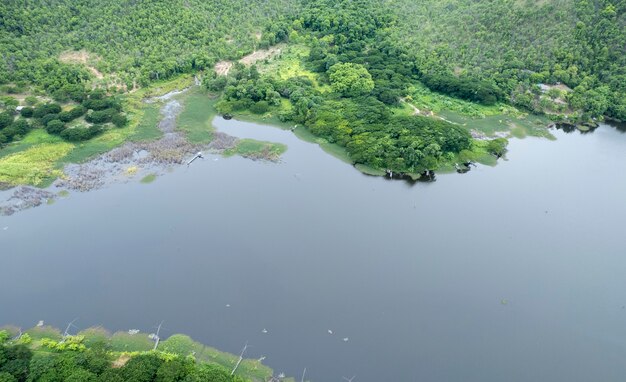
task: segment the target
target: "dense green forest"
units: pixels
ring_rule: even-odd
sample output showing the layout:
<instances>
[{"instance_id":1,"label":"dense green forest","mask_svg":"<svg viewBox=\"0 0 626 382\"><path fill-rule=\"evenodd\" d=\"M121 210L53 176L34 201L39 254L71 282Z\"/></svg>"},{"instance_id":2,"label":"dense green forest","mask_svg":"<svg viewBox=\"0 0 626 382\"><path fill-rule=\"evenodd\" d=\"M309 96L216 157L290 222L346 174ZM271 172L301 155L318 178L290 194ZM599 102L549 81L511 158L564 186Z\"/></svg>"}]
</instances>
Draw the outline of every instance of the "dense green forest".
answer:
<instances>
[{"instance_id":1,"label":"dense green forest","mask_svg":"<svg viewBox=\"0 0 626 382\"><path fill-rule=\"evenodd\" d=\"M538 111L543 109L533 101L532 93L538 83L554 84L562 83L574 90L565 98L573 109L582 110L586 117L598 117L605 115L622 120L626 118L626 0L558 0L546 1L524 0L481 1L445 0L426 0L417 2L410 0L391 0L389 9L395 12L398 21L388 30L394 41L415 56L425 83L445 91L450 90L447 82L466 81L488 83L502 99Z\"/></svg>"},{"instance_id":2,"label":"dense green forest","mask_svg":"<svg viewBox=\"0 0 626 382\"><path fill-rule=\"evenodd\" d=\"M61 52L86 50L95 56L91 58L96 69L105 74L115 73L121 86L131 89L134 82L142 86L153 80L168 78L179 73L186 73L211 67L218 59L237 58L259 46L266 46L275 42L267 34L261 42L259 34L266 24L279 16L289 16L295 12L297 3L291 0L245 1L159 0L123 2L115 0L54 0L43 3L36 0L8 0L0 3L0 83L15 83L24 81L39 85L51 93L68 83L77 83L88 77L90 73L75 65L63 65L58 59Z\"/></svg>"},{"instance_id":3,"label":"dense green forest","mask_svg":"<svg viewBox=\"0 0 626 382\"><path fill-rule=\"evenodd\" d=\"M148 0L125 3L114 0L55 0L47 2L9 0L0 4L0 88L3 113L0 117L0 144L21 139L31 129L44 128L68 141L88 140L108 128L123 127L128 123L126 107L114 97L184 73L202 73L207 89L223 96L217 107L223 113L278 114L282 120L306 126L310 133L344 149L352 162L378 170L414 173L490 155L503 155L505 140L477 141L471 138L469 129L443 119L422 115L409 116L402 108L425 92L414 90L424 86L431 91L486 106L513 105L522 110L545 115L554 121L587 122L606 117L626 121L626 0L515 0L491 1L447 0L390 0L383 2L368 0L285 0L251 1ZM226 78L214 74L212 68L219 60L236 60L247 53L279 44L306 47L300 68L289 75L264 61L251 66L236 64ZM35 109L29 111L28 98L40 97ZM89 94L94 87L107 90L106 95ZM27 109L18 116L12 114L18 105ZM60 112L44 96L62 104Z\"/></svg>"}]
</instances>

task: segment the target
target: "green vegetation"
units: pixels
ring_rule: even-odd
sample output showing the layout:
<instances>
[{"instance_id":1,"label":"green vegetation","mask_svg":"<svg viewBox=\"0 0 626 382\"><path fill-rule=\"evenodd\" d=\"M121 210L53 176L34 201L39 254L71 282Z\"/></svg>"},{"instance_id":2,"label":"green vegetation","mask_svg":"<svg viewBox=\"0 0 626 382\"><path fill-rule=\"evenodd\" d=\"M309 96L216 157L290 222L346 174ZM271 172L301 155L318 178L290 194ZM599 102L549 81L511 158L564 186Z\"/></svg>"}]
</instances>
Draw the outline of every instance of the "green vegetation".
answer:
<instances>
[{"instance_id":1,"label":"green vegetation","mask_svg":"<svg viewBox=\"0 0 626 382\"><path fill-rule=\"evenodd\" d=\"M67 155L72 150L73 146L68 143L44 144L34 146L23 151L0 158L0 182L5 182L11 184L30 184L38 186L42 186L47 184L61 174L59 170L55 169L54 163Z\"/></svg>"},{"instance_id":2,"label":"green vegetation","mask_svg":"<svg viewBox=\"0 0 626 382\"><path fill-rule=\"evenodd\" d=\"M469 135L476 132L487 137L536 135L552 138L543 126L549 120L579 123L607 117L626 121L626 33L624 28L626 4L623 0L559 0L547 2L527 0L481 1L390 0L382 3L369 0L311 0L227 1L176 0L165 3L155 0L127 4L114 0L94 2L60 0L47 4L31 0L0 3L0 159L0 174L12 184L26 181L45 186L64 162L81 161L108 150L127 140L151 140L159 137L157 105L142 104L141 99L191 83L193 74L200 74L208 91L222 96L213 106L221 114L237 114L251 119L305 126L324 148L373 173L388 169L408 173L447 167L461 159L461 152L478 149ZM190 141L203 144L212 140L212 129L208 122L215 111L207 93L193 90L177 123ZM66 142L73 146L62 159L52 155L49 164L19 164L28 174L16 173L16 158L6 159L35 147L58 153ZM236 60L251 52L271 47L276 54L236 61L225 77L209 70L220 60ZM486 145L493 155L501 155L500 144ZM545 115L548 119L534 117L527 112Z\"/></svg>"},{"instance_id":3,"label":"green vegetation","mask_svg":"<svg viewBox=\"0 0 626 382\"><path fill-rule=\"evenodd\" d=\"M278 143L266 142L249 139L240 139L234 148L223 151L225 156L239 155L246 158L255 159L276 160L288 149L285 145Z\"/></svg>"},{"instance_id":4,"label":"green vegetation","mask_svg":"<svg viewBox=\"0 0 626 382\"><path fill-rule=\"evenodd\" d=\"M156 174L149 174L145 176L140 180L141 183L148 184L153 182L156 180L157 176Z\"/></svg>"},{"instance_id":5,"label":"green vegetation","mask_svg":"<svg viewBox=\"0 0 626 382\"><path fill-rule=\"evenodd\" d=\"M76 335L63 337L58 330L50 327L36 327L16 338L17 332L13 327L0 331L0 381L7 382L30 381L34 382L43 381L51 382L74 381L79 382L148 381L224 382L265 381L273 374L272 370L255 360L242 360L234 376L230 375L232 369L238 361L238 357L203 345L183 335L174 335L160 343L157 351L153 351L154 343L146 334L139 333L133 334L119 332L112 335L102 328L92 328L82 331Z\"/></svg>"},{"instance_id":6,"label":"green vegetation","mask_svg":"<svg viewBox=\"0 0 626 382\"><path fill-rule=\"evenodd\" d=\"M152 0L134 3L106 0L96 2L65 0L45 3L35 0L1 2L2 26L0 30L0 49L2 60L0 67L0 84L5 84L34 83L56 97L57 92L87 80L115 91L131 90L137 86L144 86L153 81L174 77L181 73L190 73L208 68L222 58L238 58L259 46L266 47L286 37L278 33L264 33L259 39L255 34L261 31L268 21L293 14L297 9L297 2L289 0L251 1L238 0L228 1L177 0L165 2Z\"/></svg>"},{"instance_id":7,"label":"green vegetation","mask_svg":"<svg viewBox=\"0 0 626 382\"><path fill-rule=\"evenodd\" d=\"M142 107L142 116L137 128L136 133L129 138L134 141L148 141L157 139L162 136L162 132L158 129L158 125L160 117L158 104L148 104Z\"/></svg>"},{"instance_id":8,"label":"green vegetation","mask_svg":"<svg viewBox=\"0 0 626 382\"><path fill-rule=\"evenodd\" d=\"M414 57L422 80L432 89L472 99L471 91L464 95L464 87L478 91L491 89L497 99L539 112L547 111L574 120L605 116L626 120L626 30L624 26L626 3L621 0L581 0L533 1L505 0L496 2L451 0L429 0L417 2L409 0L394 0L389 3L389 11L395 14L397 22L389 31L390 39ZM560 83L574 90L565 94L566 108L559 111L540 103L550 100L549 90L540 89L539 84L555 85Z\"/></svg>"},{"instance_id":9,"label":"green vegetation","mask_svg":"<svg viewBox=\"0 0 626 382\"><path fill-rule=\"evenodd\" d=\"M177 128L183 131L188 140L193 143L209 143L213 138L211 121L216 114L214 107L215 100L211 100L205 90L198 88L191 91L184 97L184 109L178 117L177 124Z\"/></svg>"}]
</instances>

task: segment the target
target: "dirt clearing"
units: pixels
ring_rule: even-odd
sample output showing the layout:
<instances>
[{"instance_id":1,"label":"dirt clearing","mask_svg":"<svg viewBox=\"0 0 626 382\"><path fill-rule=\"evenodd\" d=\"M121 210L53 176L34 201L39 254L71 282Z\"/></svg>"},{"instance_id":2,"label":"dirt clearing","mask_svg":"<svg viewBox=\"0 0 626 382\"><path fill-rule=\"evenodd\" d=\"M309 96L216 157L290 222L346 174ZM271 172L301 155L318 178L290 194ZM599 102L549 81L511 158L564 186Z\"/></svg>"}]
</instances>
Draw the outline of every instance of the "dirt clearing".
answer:
<instances>
[{"instance_id":1,"label":"dirt clearing","mask_svg":"<svg viewBox=\"0 0 626 382\"><path fill-rule=\"evenodd\" d=\"M59 57L59 61L70 64L80 64L85 66L96 78L101 79L104 77L102 73L97 70L93 65L93 64L101 59L98 56L90 53L84 50L78 51L67 51L62 53Z\"/></svg>"}]
</instances>

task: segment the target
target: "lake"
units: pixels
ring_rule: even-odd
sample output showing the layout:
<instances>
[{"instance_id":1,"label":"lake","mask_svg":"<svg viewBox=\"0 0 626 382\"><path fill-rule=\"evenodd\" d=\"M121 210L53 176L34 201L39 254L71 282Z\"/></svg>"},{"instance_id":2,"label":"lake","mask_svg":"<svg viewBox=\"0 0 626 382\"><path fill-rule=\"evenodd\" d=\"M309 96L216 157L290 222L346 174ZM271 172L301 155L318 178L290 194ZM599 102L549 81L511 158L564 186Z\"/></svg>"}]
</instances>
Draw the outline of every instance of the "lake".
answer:
<instances>
[{"instance_id":1,"label":"lake","mask_svg":"<svg viewBox=\"0 0 626 382\"><path fill-rule=\"evenodd\" d=\"M623 381L626 375L626 240L623 232L626 215L626 134L604 124L591 134L554 132L557 142L534 138L511 139L507 161L501 160L496 167L479 166L466 174L437 175L437 182L411 184L401 180L367 176L322 151L318 146L298 140L290 131L217 118L216 127L232 135L286 143L289 147L281 163L254 162L240 157L225 158L210 156L158 178L153 184L119 184L88 193L75 193L57 203L0 218L0 302L0 322L32 327L39 320L62 328L75 317L79 328L102 325L111 330L139 329L147 331L164 320L163 336L182 332L206 344L237 354L248 340L247 358L267 357L264 363L299 380L304 368L311 381L338 381L357 375L353 382L382 381Z\"/></svg>"}]
</instances>

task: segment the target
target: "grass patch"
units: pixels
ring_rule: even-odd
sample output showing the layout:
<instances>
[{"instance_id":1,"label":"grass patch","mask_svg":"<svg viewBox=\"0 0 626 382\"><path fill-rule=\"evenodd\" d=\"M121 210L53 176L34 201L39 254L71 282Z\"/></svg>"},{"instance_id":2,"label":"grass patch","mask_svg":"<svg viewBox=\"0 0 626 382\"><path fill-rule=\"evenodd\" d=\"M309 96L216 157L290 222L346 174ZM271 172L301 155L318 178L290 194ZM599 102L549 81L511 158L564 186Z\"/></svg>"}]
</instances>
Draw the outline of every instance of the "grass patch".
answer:
<instances>
[{"instance_id":1,"label":"grass patch","mask_svg":"<svg viewBox=\"0 0 626 382\"><path fill-rule=\"evenodd\" d=\"M23 139L18 141L13 142L0 150L0 158L24 151L34 146L42 144L52 144L65 142L60 137L48 134L44 129L34 129L25 135Z\"/></svg>"},{"instance_id":2,"label":"grass patch","mask_svg":"<svg viewBox=\"0 0 626 382\"><path fill-rule=\"evenodd\" d=\"M285 50L281 53L279 58L258 63L260 72L270 74L282 80L284 80L295 77L306 77L311 80L315 89L323 93L331 90L330 86L326 84L320 84L318 80L318 74L306 69L303 64L303 60L309 55L310 49L307 45L296 44L287 46Z\"/></svg>"},{"instance_id":3,"label":"grass patch","mask_svg":"<svg viewBox=\"0 0 626 382\"><path fill-rule=\"evenodd\" d=\"M83 342L88 348L98 343L108 343L109 339L111 335L107 330L101 327L93 327L81 331L76 335L84 336Z\"/></svg>"},{"instance_id":4,"label":"grass patch","mask_svg":"<svg viewBox=\"0 0 626 382\"><path fill-rule=\"evenodd\" d=\"M154 343L149 337L148 339L148 334L143 333L139 333L131 335L126 332L118 332L111 336L110 341L111 346L112 350L117 351L125 352L142 351L146 351L150 350L154 347Z\"/></svg>"},{"instance_id":5,"label":"grass patch","mask_svg":"<svg viewBox=\"0 0 626 382\"><path fill-rule=\"evenodd\" d=\"M145 104L142 109L143 114L136 128L136 131L130 137L130 141L146 141L155 140L159 138L163 135L158 126L160 119L160 114L159 105L152 103L154 104Z\"/></svg>"},{"instance_id":6,"label":"grass patch","mask_svg":"<svg viewBox=\"0 0 626 382\"><path fill-rule=\"evenodd\" d=\"M72 144L60 142L58 143L49 143L37 145L20 152L6 156L0 159L0 182L4 182L15 185L20 184L28 184L36 186L44 186L49 183L54 179L61 175L61 171L57 169L55 165L57 161L66 156L74 147Z\"/></svg>"},{"instance_id":7,"label":"grass patch","mask_svg":"<svg viewBox=\"0 0 626 382\"><path fill-rule=\"evenodd\" d=\"M432 91L422 84L419 83L412 86L409 90L410 97L406 100L421 110L433 111L435 113L439 113L443 111L453 111L468 117L479 118L501 114L522 114L514 107L504 104L499 104L488 106L448 96Z\"/></svg>"},{"instance_id":8,"label":"grass patch","mask_svg":"<svg viewBox=\"0 0 626 382\"><path fill-rule=\"evenodd\" d=\"M144 184L148 184L153 182L156 180L157 176L156 174L148 174L141 179L140 182Z\"/></svg>"},{"instance_id":9,"label":"grass patch","mask_svg":"<svg viewBox=\"0 0 626 382\"><path fill-rule=\"evenodd\" d=\"M234 148L225 150L223 154L228 157L234 155L238 155L249 158L258 159L277 160L287 149L286 145L279 143L260 141L249 139L241 139Z\"/></svg>"},{"instance_id":10,"label":"grass patch","mask_svg":"<svg viewBox=\"0 0 626 382\"><path fill-rule=\"evenodd\" d=\"M178 117L177 122L178 129L184 132L187 139L193 143L209 143L213 137L213 128L211 122L217 113L215 109L216 100L209 98L207 91L201 88L197 88L192 90L184 96L183 100L184 108Z\"/></svg>"},{"instance_id":11,"label":"grass patch","mask_svg":"<svg viewBox=\"0 0 626 382\"><path fill-rule=\"evenodd\" d=\"M193 340L189 337L185 335L176 334L169 337L159 345L159 350L179 355L184 357L193 354L198 361L217 364L224 367L228 370L232 369L238 360L238 356L228 353L222 352L214 348L206 346ZM246 359L242 362L237 370L236 374L250 378L251 376L255 380L266 380L272 376L272 370L258 361Z\"/></svg>"}]
</instances>

